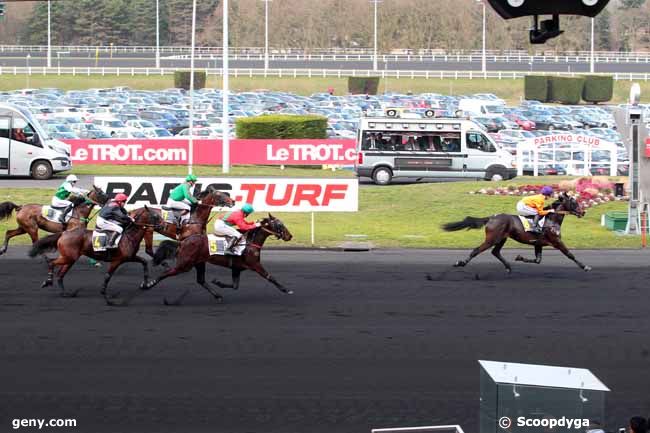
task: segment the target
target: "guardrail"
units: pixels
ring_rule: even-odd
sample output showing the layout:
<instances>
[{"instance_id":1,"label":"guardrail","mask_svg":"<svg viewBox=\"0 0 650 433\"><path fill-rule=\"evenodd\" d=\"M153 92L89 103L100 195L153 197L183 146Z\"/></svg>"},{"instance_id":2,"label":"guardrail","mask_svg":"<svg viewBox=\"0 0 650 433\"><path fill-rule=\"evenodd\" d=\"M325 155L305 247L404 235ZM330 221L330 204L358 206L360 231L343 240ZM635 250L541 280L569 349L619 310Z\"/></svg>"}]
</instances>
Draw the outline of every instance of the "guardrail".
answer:
<instances>
[{"instance_id":1,"label":"guardrail","mask_svg":"<svg viewBox=\"0 0 650 433\"><path fill-rule=\"evenodd\" d=\"M492 61L529 62L531 58L544 62L588 62L591 57L591 51L567 51L563 52L543 51L530 52L519 50L487 50L486 54ZM444 58L450 61L479 61L482 57L482 50L453 50L447 51L438 49L398 50L379 54L384 61L419 61L439 61ZM270 47L270 54L279 58L286 56L298 59L316 59L322 56L329 59L340 60L347 60L372 59L374 52L369 48L339 48L317 49L283 48ZM156 52L156 46L68 46L52 45L52 51L68 51L72 53L107 53L120 54L147 53L152 54ZM641 62L648 63L650 58L650 52L621 52L595 51L594 54L598 62L614 63L623 62ZM46 45L0 45L0 53L46 53L48 48ZM234 56L262 56L264 52L264 47L233 47L228 51ZM185 46L160 46L161 55L189 55L191 47ZM195 52L199 54L219 56L222 52L222 47L196 47Z\"/></svg>"},{"instance_id":2,"label":"guardrail","mask_svg":"<svg viewBox=\"0 0 650 433\"><path fill-rule=\"evenodd\" d=\"M387 78L397 78L454 79L519 79L531 74L538 75L575 77L583 74L574 72L510 71L461 71L383 70L376 71L366 70L332 69L289 69L231 68L228 73L232 77L275 77L279 78L288 77L313 77L334 78L376 76ZM49 68L48 67L0 67L0 75L10 75L27 74L32 76L41 75L68 75L79 76L88 75L145 76L160 76L169 75L180 70L187 70L187 68L129 68L107 67L57 67ZM615 80L646 81L650 80L650 73L615 73L599 75L611 75ZM197 68L197 70L204 71L210 76L222 76L222 68Z\"/></svg>"}]
</instances>

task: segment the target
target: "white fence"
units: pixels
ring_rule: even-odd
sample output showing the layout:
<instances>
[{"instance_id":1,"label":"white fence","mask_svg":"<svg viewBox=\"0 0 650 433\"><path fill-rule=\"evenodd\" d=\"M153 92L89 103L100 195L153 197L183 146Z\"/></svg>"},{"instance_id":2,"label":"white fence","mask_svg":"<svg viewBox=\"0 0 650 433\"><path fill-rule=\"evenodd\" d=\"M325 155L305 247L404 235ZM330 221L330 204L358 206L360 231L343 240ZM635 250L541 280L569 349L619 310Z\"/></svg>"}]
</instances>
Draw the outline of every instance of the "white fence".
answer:
<instances>
[{"instance_id":1,"label":"white fence","mask_svg":"<svg viewBox=\"0 0 650 433\"><path fill-rule=\"evenodd\" d=\"M382 70L374 71L368 70L332 69L289 69L231 68L229 73L230 77L294 77L324 78L333 77L337 78L350 77L378 76L384 78L397 78L454 79L518 79L530 74L554 76L567 76L571 77L581 75L581 73L570 72L540 72L514 71L510 72L494 71L472 71ZM187 70L187 68L170 68L98 67L20 67L9 66L0 68L0 75L12 75L27 74L31 76L64 75L82 76L99 75L135 76L160 76L169 75L180 70ZM614 73L605 75L612 75L615 80L632 81L649 81L650 73ZM197 70L205 71L209 76L222 76L222 68L197 68Z\"/></svg>"}]
</instances>

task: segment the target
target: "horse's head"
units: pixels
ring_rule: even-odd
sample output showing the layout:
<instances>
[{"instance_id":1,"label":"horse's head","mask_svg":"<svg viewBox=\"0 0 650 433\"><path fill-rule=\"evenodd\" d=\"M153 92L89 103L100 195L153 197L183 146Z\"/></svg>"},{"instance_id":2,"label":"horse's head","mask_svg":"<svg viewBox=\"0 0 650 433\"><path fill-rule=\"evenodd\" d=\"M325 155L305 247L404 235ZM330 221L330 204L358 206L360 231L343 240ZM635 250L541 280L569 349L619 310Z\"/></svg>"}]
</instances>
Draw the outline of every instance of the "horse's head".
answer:
<instances>
[{"instance_id":1,"label":"horse's head","mask_svg":"<svg viewBox=\"0 0 650 433\"><path fill-rule=\"evenodd\" d=\"M281 220L273 216L269 213L267 218L265 218L260 221L261 227L277 237L277 239L281 239L286 242L292 240L292 235Z\"/></svg>"},{"instance_id":2,"label":"horse's head","mask_svg":"<svg viewBox=\"0 0 650 433\"><path fill-rule=\"evenodd\" d=\"M559 196L557 202L557 206L554 206L555 209L559 211L564 211L576 216L576 217L581 218L586 214L580 203L576 199L576 198L570 195L563 191Z\"/></svg>"},{"instance_id":3,"label":"horse's head","mask_svg":"<svg viewBox=\"0 0 650 433\"><path fill-rule=\"evenodd\" d=\"M215 207L223 207L223 206L231 208L235 205L235 201L231 198L229 193L220 191L212 187L208 187L207 189L198 194L197 198L201 199L201 204L208 205Z\"/></svg>"},{"instance_id":4,"label":"horse's head","mask_svg":"<svg viewBox=\"0 0 650 433\"><path fill-rule=\"evenodd\" d=\"M161 228L163 222L161 216L156 212L152 211L146 204L143 208L138 209L133 212L132 216L136 225L141 226L150 226L157 230L157 229Z\"/></svg>"},{"instance_id":5,"label":"horse's head","mask_svg":"<svg viewBox=\"0 0 650 433\"><path fill-rule=\"evenodd\" d=\"M93 185L91 190L88 194L88 199L89 199L97 203L99 203L99 205L104 206L108 200L108 195L100 188L94 185Z\"/></svg>"}]
</instances>

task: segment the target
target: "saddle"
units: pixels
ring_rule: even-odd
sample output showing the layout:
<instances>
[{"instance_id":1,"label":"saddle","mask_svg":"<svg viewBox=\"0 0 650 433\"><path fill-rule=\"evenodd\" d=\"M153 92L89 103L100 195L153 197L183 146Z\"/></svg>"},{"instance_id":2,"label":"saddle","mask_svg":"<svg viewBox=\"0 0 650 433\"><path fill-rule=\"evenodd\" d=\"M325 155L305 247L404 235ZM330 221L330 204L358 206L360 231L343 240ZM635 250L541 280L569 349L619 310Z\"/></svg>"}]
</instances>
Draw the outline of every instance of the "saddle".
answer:
<instances>
[{"instance_id":1,"label":"saddle","mask_svg":"<svg viewBox=\"0 0 650 433\"><path fill-rule=\"evenodd\" d=\"M520 215L518 216L524 228L524 231L529 232L533 231L533 226L534 216L522 216ZM541 217L539 221L539 227L543 229L545 222L545 217Z\"/></svg>"},{"instance_id":2,"label":"saddle","mask_svg":"<svg viewBox=\"0 0 650 433\"><path fill-rule=\"evenodd\" d=\"M61 218L63 213L67 207L66 206L62 207L58 207L43 205L41 215L47 220L51 222L58 223L62 223ZM66 216L64 223L68 223L72 216L72 209Z\"/></svg>"},{"instance_id":3,"label":"saddle","mask_svg":"<svg viewBox=\"0 0 650 433\"><path fill-rule=\"evenodd\" d=\"M100 252L109 250L117 248L121 239L122 235L116 232L110 230L94 229L92 236L92 244L94 252Z\"/></svg>"},{"instance_id":4,"label":"saddle","mask_svg":"<svg viewBox=\"0 0 650 433\"><path fill-rule=\"evenodd\" d=\"M163 221L167 223L176 225L177 227L181 227L181 222L183 210L174 209L167 206L161 206L161 216Z\"/></svg>"},{"instance_id":5,"label":"saddle","mask_svg":"<svg viewBox=\"0 0 650 433\"><path fill-rule=\"evenodd\" d=\"M218 255L223 256L227 255L234 256L241 256L246 247L246 240L244 236L242 236L237 244L231 249L228 248L232 238L222 236L218 236L213 234L208 234L208 250L210 256Z\"/></svg>"}]
</instances>

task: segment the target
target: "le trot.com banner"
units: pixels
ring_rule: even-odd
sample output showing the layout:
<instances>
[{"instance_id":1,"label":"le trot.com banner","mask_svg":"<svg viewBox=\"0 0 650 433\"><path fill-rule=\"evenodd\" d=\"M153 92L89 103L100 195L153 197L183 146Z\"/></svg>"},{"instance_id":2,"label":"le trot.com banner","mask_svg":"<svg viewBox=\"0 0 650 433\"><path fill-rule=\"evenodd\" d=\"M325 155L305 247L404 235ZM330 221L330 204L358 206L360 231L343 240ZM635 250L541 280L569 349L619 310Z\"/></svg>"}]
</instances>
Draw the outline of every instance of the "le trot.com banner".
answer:
<instances>
[{"instance_id":1,"label":"le trot.com banner","mask_svg":"<svg viewBox=\"0 0 650 433\"><path fill-rule=\"evenodd\" d=\"M356 143L354 139L292 140L270 140L232 139L230 143L230 163L236 164L293 165L353 165L356 157L355 149ZM190 156L189 139L122 139L88 140L63 140L71 146L73 164L118 164L161 165L188 164ZM217 165L222 163L222 141L215 139L193 140L193 150L192 163L199 165Z\"/></svg>"}]
</instances>

